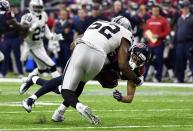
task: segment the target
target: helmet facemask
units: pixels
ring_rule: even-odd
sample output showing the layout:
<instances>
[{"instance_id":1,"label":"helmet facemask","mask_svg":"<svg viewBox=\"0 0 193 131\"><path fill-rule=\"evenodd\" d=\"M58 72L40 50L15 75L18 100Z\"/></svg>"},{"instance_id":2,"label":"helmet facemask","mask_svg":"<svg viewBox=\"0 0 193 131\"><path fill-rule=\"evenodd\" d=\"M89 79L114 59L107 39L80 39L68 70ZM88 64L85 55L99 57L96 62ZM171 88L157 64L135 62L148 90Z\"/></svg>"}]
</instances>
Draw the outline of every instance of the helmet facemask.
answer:
<instances>
[{"instance_id":1,"label":"helmet facemask","mask_svg":"<svg viewBox=\"0 0 193 131\"><path fill-rule=\"evenodd\" d=\"M132 52L129 60L129 65L133 71L134 70L137 68L144 66L146 62L145 63L146 59L145 57L141 52L140 54L136 54Z\"/></svg>"},{"instance_id":2,"label":"helmet facemask","mask_svg":"<svg viewBox=\"0 0 193 131\"><path fill-rule=\"evenodd\" d=\"M130 56L129 57L129 66L130 66L132 70L136 70L135 69L143 66L149 62L151 58L151 52L149 48L146 44L142 43L138 43L134 45L130 48L129 52Z\"/></svg>"}]
</instances>

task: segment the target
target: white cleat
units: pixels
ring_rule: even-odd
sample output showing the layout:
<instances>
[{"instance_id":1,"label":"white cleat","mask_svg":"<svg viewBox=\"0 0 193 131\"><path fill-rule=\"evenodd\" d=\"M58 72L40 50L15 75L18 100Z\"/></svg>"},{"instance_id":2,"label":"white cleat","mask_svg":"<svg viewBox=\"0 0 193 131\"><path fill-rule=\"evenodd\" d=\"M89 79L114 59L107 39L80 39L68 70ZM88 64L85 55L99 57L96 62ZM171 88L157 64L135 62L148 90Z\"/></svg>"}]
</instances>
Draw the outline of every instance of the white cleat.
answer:
<instances>
[{"instance_id":1,"label":"white cleat","mask_svg":"<svg viewBox=\"0 0 193 131\"><path fill-rule=\"evenodd\" d=\"M24 100L23 99L22 104L23 107L29 114L32 110L32 106L35 102L35 100L31 98L28 98Z\"/></svg>"},{"instance_id":2,"label":"white cleat","mask_svg":"<svg viewBox=\"0 0 193 131\"><path fill-rule=\"evenodd\" d=\"M56 109L52 117L52 120L55 122L60 122L64 121L64 111Z\"/></svg>"},{"instance_id":3,"label":"white cleat","mask_svg":"<svg viewBox=\"0 0 193 131\"><path fill-rule=\"evenodd\" d=\"M79 110L79 113L88 120L91 124L98 125L100 123L100 119L95 115L94 115L89 107L86 106L84 107L83 108Z\"/></svg>"}]
</instances>

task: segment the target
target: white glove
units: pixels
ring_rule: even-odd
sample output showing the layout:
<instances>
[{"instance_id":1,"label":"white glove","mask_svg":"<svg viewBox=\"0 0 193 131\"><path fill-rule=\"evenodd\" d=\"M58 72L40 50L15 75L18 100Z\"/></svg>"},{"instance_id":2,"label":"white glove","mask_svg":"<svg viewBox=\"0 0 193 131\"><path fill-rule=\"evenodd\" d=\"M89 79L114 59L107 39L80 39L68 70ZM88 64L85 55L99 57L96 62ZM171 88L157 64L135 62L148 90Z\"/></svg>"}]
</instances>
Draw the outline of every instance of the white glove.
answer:
<instances>
[{"instance_id":1,"label":"white glove","mask_svg":"<svg viewBox=\"0 0 193 131\"><path fill-rule=\"evenodd\" d=\"M55 34L54 32L52 39L50 40L57 41L64 40L64 36L63 38L62 34Z\"/></svg>"},{"instance_id":2,"label":"white glove","mask_svg":"<svg viewBox=\"0 0 193 131\"><path fill-rule=\"evenodd\" d=\"M139 76L141 77L137 77L142 81L140 83L135 86L141 86L144 82L144 76Z\"/></svg>"},{"instance_id":3,"label":"white glove","mask_svg":"<svg viewBox=\"0 0 193 131\"><path fill-rule=\"evenodd\" d=\"M49 40L48 45L48 49L54 54L57 59L58 57L58 53L60 50L60 46L58 41Z\"/></svg>"}]
</instances>

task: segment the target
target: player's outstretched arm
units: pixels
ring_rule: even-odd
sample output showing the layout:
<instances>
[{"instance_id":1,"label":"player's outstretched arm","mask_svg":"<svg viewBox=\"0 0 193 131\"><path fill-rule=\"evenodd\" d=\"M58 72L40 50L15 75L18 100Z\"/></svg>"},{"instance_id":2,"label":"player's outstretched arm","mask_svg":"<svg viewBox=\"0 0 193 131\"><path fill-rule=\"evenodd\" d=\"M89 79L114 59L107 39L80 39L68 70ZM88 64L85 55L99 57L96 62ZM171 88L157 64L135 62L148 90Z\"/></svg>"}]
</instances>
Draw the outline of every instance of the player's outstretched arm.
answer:
<instances>
[{"instance_id":1,"label":"player's outstretched arm","mask_svg":"<svg viewBox=\"0 0 193 131\"><path fill-rule=\"evenodd\" d=\"M124 38L122 38L120 48L119 46L118 55L118 63L120 70L122 73L127 79L128 80L130 80L133 81L137 86L140 82L141 84L141 81L137 76L131 69L130 67L129 69L128 56L129 45L130 45L132 44L128 43L129 41Z\"/></svg>"},{"instance_id":2,"label":"player's outstretched arm","mask_svg":"<svg viewBox=\"0 0 193 131\"><path fill-rule=\"evenodd\" d=\"M131 81L127 81L127 96L122 96L122 94L117 90L116 89L113 93L113 97L118 101L125 103L131 103L134 97L135 92L136 88L136 85Z\"/></svg>"},{"instance_id":3,"label":"player's outstretched arm","mask_svg":"<svg viewBox=\"0 0 193 131\"><path fill-rule=\"evenodd\" d=\"M11 20L7 20L7 24L11 25L13 29L14 28L16 30L26 32L28 32L29 28L29 26L27 25L21 24L16 21L16 19L9 19Z\"/></svg>"}]
</instances>

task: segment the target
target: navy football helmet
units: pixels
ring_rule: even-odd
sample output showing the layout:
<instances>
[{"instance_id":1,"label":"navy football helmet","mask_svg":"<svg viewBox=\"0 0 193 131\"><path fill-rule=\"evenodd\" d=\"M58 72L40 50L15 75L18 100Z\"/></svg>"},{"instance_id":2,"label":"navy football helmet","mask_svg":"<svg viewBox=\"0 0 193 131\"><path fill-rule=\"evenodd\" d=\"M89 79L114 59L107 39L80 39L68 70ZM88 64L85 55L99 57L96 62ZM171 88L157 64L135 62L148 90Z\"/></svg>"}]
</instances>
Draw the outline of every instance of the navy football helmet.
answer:
<instances>
[{"instance_id":1,"label":"navy football helmet","mask_svg":"<svg viewBox=\"0 0 193 131\"><path fill-rule=\"evenodd\" d=\"M129 64L132 70L134 70L135 69L143 66L150 61L151 57L151 53L150 49L146 44L142 43L138 43L134 45L130 48L129 53L130 53Z\"/></svg>"},{"instance_id":2,"label":"navy football helmet","mask_svg":"<svg viewBox=\"0 0 193 131\"><path fill-rule=\"evenodd\" d=\"M4 14L8 11L10 10L10 5L8 1L6 0L0 0L0 14Z\"/></svg>"}]
</instances>

